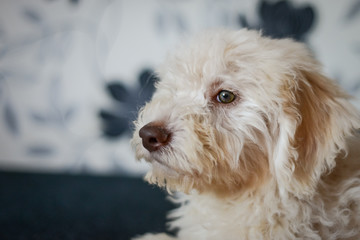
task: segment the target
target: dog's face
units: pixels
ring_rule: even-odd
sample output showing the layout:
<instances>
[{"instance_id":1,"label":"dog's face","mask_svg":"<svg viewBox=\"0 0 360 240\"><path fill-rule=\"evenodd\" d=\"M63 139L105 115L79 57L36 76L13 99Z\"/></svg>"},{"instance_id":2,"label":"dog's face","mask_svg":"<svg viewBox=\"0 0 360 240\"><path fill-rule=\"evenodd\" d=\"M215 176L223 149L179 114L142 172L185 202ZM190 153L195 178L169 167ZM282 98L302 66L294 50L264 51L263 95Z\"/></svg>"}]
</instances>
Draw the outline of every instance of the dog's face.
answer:
<instances>
[{"instance_id":1,"label":"dog's face","mask_svg":"<svg viewBox=\"0 0 360 240\"><path fill-rule=\"evenodd\" d=\"M200 191L212 191L223 194L258 188L268 182L276 182L287 190L295 192L309 192L324 170L332 167L335 152L342 148L343 139L357 123L357 117L346 101L346 95L341 92L337 86L320 74L318 64L301 44L288 40L273 40L262 37L256 32L243 30L238 32L224 31L203 34L170 56L158 72L160 80L157 84L157 89L151 101L140 111L132 141L138 159L144 159L152 165L152 169L147 176L148 181L168 188L187 192L192 189Z\"/></svg>"}]
</instances>

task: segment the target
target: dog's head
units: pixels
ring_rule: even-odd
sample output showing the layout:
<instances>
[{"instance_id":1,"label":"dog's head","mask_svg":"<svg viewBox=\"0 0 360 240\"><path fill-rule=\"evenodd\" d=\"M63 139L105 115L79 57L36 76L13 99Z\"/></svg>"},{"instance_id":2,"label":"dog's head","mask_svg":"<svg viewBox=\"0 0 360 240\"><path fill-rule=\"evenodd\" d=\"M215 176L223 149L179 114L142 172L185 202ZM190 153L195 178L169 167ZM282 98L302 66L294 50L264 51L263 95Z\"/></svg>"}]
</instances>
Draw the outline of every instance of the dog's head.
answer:
<instances>
[{"instance_id":1,"label":"dog's head","mask_svg":"<svg viewBox=\"0 0 360 240\"><path fill-rule=\"evenodd\" d=\"M178 48L176 52L169 56L158 72L160 80L157 84L157 89L151 101L140 111L132 142L138 159L144 159L152 165L152 169L146 177L149 182L186 192L196 188L199 192L210 191L223 194L256 189L272 181L281 190L293 193L297 195L310 194L322 174L333 167L335 163L334 157L345 148L343 139L359 126L358 115L348 101L348 96L332 81L322 75L319 65L304 46L289 39L277 40L266 38L254 31L242 30L237 32L229 31L217 31L204 33L183 46Z\"/></svg>"}]
</instances>

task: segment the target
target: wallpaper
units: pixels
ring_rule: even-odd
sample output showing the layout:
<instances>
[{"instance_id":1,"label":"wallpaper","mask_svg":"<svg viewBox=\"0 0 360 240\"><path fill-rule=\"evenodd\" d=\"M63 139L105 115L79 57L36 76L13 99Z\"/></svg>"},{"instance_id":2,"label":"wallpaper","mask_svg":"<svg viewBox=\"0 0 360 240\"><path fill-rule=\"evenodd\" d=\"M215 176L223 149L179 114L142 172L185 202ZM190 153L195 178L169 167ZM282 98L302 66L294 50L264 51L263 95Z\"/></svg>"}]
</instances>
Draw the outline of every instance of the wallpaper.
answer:
<instances>
[{"instance_id":1,"label":"wallpaper","mask_svg":"<svg viewBox=\"0 0 360 240\"><path fill-rule=\"evenodd\" d=\"M146 164L136 162L129 142L132 132L132 123L140 106L150 99L157 79L153 72L165 57L167 52L176 46L185 37L205 29L224 27L234 29L248 28L261 30L263 34L275 38L290 37L307 44L324 66L324 71L355 97L353 102L360 110L360 4L360 0L337 1L333 0L294 1L248 0L115 0L111 1L83 0L62 1L58 0L0 0L0 169L11 170L105 174L140 175L147 169Z\"/></svg>"}]
</instances>

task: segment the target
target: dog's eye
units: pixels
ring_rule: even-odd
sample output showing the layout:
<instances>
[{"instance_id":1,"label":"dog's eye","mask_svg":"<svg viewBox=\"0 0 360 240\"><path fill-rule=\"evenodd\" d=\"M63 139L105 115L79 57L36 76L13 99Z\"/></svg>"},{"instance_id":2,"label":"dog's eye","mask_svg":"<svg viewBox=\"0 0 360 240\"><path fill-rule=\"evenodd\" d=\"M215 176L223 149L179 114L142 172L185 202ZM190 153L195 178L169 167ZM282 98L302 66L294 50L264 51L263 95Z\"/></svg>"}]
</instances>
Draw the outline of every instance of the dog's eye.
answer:
<instances>
[{"instance_id":1,"label":"dog's eye","mask_svg":"<svg viewBox=\"0 0 360 240\"><path fill-rule=\"evenodd\" d=\"M235 96L232 92L225 90L223 90L219 92L217 96L217 101L221 103L225 103L225 104L233 102L235 98Z\"/></svg>"}]
</instances>

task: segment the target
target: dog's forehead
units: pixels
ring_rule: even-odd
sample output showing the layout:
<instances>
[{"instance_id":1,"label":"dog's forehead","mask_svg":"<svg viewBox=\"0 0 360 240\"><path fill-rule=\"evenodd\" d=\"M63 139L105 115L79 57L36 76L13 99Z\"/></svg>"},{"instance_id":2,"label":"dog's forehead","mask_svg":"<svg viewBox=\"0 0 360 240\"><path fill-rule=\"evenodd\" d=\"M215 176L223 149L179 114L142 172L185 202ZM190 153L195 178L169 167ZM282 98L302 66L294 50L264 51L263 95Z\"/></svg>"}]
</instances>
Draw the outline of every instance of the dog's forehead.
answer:
<instances>
[{"instance_id":1,"label":"dog's forehead","mask_svg":"<svg viewBox=\"0 0 360 240\"><path fill-rule=\"evenodd\" d=\"M159 68L159 73L161 81L166 82L166 85L170 85L175 89L196 89L200 90L210 86L216 81L222 80L222 76L228 76L234 73L244 73L243 76L253 74L259 75L258 71L262 66L261 64L270 60L274 54L268 55L269 50L267 42L263 38L261 41L259 33L243 31L237 33L225 31L223 32L208 32L194 38L180 46L170 53L163 64Z\"/></svg>"},{"instance_id":2,"label":"dog's forehead","mask_svg":"<svg viewBox=\"0 0 360 240\"><path fill-rule=\"evenodd\" d=\"M208 89L208 83L204 79L194 78L191 76L182 75L178 76L169 78L169 77L163 79L158 83L157 88L157 93L169 99L173 99L173 101L186 102L200 103L204 101L207 95Z\"/></svg>"},{"instance_id":3,"label":"dog's forehead","mask_svg":"<svg viewBox=\"0 0 360 240\"><path fill-rule=\"evenodd\" d=\"M185 52L178 53L163 64L161 68L160 75L161 82L160 86L170 88L177 91L181 95L183 90L185 94L190 94L208 89L213 83L217 81L229 71L226 60L224 56L224 49L216 49L209 47L211 48L199 49L190 48Z\"/></svg>"},{"instance_id":4,"label":"dog's forehead","mask_svg":"<svg viewBox=\"0 0 360 240\"><path fill-rule=\"evenodd\" d=\"M188 43L181 46L171 53L158 70L160 81L158 84L158 89L165 89L173 95L184 96L202 96L211 90L221 90L220 87L231 88L226 90L233 90L246 91L253 96L261 94L255 92L263 91L276 94L278 90L288 76L293 76L296 70L295 66L302 68L308 68L313 65L302 45L297 44L289 40L275 40L263 38L257 33L248 31L240 31L235 33L226 32L205 34Z\"/></svg>"},{"instance_id":5,"label":"dog's forehead","mask_svg":"<svg viewBox=\"0 0 360 240\"><path fill-rule=\"evenodd\" d=\"M157 87L157 91L162 93L161 94L165 97L173 99L173 101L183 104L187 104L206 105L207 101L212 94L213 96L213 89L214 83L218 82L219 74L213 73L203 72L202 70L196 71L191 70L186 67L186 68L181 71L180 69L176 69L177 73L173 72L161 79ZM200 70L200 66L191 65L194 67L198 67Z\"/></svg>"}]
</instances>

